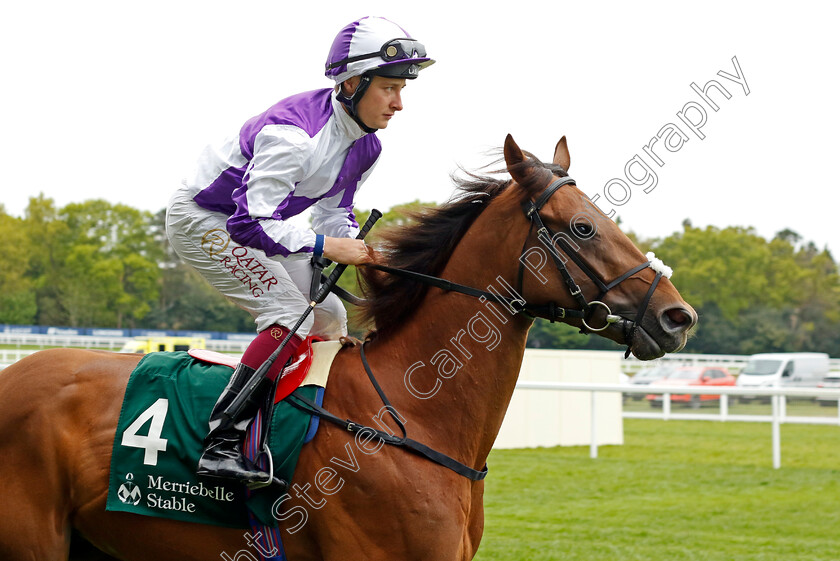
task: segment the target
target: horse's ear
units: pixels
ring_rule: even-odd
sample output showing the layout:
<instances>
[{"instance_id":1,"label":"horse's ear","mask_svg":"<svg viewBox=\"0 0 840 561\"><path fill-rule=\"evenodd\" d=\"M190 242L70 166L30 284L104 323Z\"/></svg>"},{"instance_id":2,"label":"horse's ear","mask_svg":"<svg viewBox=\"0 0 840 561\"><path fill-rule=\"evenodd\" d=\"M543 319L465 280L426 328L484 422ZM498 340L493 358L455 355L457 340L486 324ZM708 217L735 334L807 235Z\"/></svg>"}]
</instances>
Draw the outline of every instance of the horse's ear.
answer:
<instances>
[{"instance_id":1,"label":"horse's ear","mask_svg":"<svg viewBox=\"0 0 840 561\"><path fill-rule=\"evenodd\" d=\"M513 139L512 135L508 134L505 140L504 147L504 156L508 170L516 181L520 182L521 177L516 177L516 175L521 175L521 172L517 173L517 166L526 160L525 155Z\"/></svg>"},{"instance_id":2,"label":"horse's ear","mask_svg":"<svg viewBox=\"0 0 840 561\"><path fill-rule=\"evenodd\" d=\"M564 135L558 142L555 148L555 151L553 159L553 163L560 166L568 172L570 164L570 158L566 138Z\"/></svg>"}]
</instances>

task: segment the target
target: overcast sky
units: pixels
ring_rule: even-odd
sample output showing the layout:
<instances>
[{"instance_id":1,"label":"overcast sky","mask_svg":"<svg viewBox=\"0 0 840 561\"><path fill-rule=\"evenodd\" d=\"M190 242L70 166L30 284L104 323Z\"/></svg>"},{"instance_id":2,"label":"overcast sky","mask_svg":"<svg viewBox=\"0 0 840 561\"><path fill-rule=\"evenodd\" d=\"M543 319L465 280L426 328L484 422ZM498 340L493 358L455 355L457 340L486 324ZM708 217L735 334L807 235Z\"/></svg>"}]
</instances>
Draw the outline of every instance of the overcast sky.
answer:
<instances>
[{"instance_id":1,"label":"overcast sky","mask_svg":"<svg viewBox=\"0 0 840 561\"><path fill-rule=\"evenodd\" d=\"M43 193L60 205L99 197L152 211L162 209L204 145L236 132L244 121L287 95L331 85L322 68L332 39L343 25L363 15L381 15L396 21L427 46L428 54L439 61L404 90L404 109L380 135L384 148L381 163L357 198L357 208L386 208L416 199L443 202L453 193L449 175L460 164L472 169L490 161L484 152L500 145L510 132L522 147L548 160L560 135L567 135L572 158L571 176L606 211L616 209L625 226L648 238L676 232L687 217L697 226L754 226L765 238L786 227L839 254L837 136L840 127L837 14L827 3L708 2L679 5L673 2L395 2L181 1L29 1L5 7L0 30L3 58L0 151L4 172L0 202L10 214L22 215L30 197ZM656 174L657 185L647 192L626 178L625 165L636 156ZM691 88L716 79L731 97L710 91L716 112ZM698 136L676 115L688 105L684 117L697 123L706 114ZM670 136L675 152L649 143L655 135ZM736 56L745 86L718 74L738 75L732 58ZM630 186L629 195L617 181L608 190L616 205L603 192L613 178ZM641 179L645 170L638 162L629 171Z\"/></svg>"}]
</instances>

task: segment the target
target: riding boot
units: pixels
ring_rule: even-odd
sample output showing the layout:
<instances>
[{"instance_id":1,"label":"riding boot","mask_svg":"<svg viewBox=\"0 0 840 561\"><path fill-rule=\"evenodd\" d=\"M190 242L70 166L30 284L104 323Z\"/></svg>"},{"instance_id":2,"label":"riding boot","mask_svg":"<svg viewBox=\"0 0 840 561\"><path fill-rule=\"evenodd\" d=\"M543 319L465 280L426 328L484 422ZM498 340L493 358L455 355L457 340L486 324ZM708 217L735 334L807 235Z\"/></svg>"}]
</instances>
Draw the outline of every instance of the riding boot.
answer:
<instances>
[{"instance_id":1,"label":"riding boot","mask_svg":"<svg viewBox=\"0 0 840 561\"><path fill-rule=\"evenodd\" d=\"M268 483L270 475L256 465L243 454L243 446L246 430L256 415L267 393L273 386L273 381L264 377L248 398L246 403L234 419L222 414L241 391L254 373L254 369L240 363L236 368L228 384L212 410L209 421L210 430L204 441L204 450L198 462L197 474L203 476L233 479L248 484Z\"/></svg>"}]
</instances>

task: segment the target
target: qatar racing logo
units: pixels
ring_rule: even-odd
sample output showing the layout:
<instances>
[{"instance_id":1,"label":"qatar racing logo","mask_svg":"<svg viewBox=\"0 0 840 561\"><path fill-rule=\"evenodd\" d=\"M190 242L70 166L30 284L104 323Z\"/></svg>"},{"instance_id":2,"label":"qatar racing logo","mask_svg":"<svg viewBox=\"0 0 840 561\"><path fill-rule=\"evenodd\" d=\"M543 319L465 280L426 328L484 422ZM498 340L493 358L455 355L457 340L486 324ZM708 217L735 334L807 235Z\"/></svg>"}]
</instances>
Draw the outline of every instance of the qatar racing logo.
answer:
<instances>
[{"instance_id":1,"label":"qatar racing logo","mask_svg":"<svg viewBox=\"0 0 840 561\"><path fill-rule=\"evenodd\" d=\"M138 505L142 497L139 487L133 482L133 474L129 472L126 476L126 481L119 488L117 494L120 501L125 504L129 504L134 506Z\"/></svg>"},{"instance_id":2,"label":"qatar racing logo","mask_svg":"<svg viewBox=\"0 0 840 561\"><path fill-rule=\"evenodd\" d=\"M232 276L243 284L254 298L258 298L270 290L271 286L278 284L278 281L270 269L261 263L254 252L247 247L236 245L231 246L231 237L225 229L212 229L204 233L201 239L201 248L203 252L216 261Z\"/></svg>"},{"instance_id":3,"label":"qatar racing logo","mask_svg":"<svg viewBox=\"0 0 840 561\"><path fill-rule=\"evenodd\" d=\"M228 246L230 242L230 237L226 230L220 229L214 229L206 232L203 236L201 242L202 250L210 256L215 256L221 254Z\"/></svg>"}]
</instances>

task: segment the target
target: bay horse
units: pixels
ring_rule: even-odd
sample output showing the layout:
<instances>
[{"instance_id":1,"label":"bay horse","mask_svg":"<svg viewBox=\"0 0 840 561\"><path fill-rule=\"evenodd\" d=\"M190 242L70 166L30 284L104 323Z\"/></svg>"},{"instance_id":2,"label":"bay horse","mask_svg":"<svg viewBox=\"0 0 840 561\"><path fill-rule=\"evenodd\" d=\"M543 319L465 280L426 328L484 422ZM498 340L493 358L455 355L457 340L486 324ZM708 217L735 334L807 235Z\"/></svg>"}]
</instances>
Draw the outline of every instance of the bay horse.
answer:
<instances>
[{"instance_id":1,"label":"bay horse","mask_svg":"<svg viewBox=\"0 0 840 561\"><path fill-rule=\"evenodd\" d=\"M698 316L668 280L657 273L634 245L568 178L569 158L565 137L557 144L553 164L545 164L520 149L509 135L503 149L509 179L473 176L461 180L461 196L422 215L413 224L395 231L381 253L382 263L481 289L474 296L367 269L366 312L375 321L376 331L364 347L369 364L412 438L480 471L485 464L515 387L533 315L558 319L626 345L641 360L680 350ZM192 561L218 559L256 559L244 531L105 511L111 450L126 382L139 357L102 351L55 349L36 353L3 370L0 379L0 556L5 561L67 561L71 537L81 536L96 549L73 558L132 561ZM314 440L302 450L289 499L278 512L286 553L291 561L406 560L456 561L473 559L483 533L483 481L474 481L419 456L391 446L376 448L358 442L343 428L323 422ZM333 364L324 407L340 417L369 422L382 411L382 402L365 375L357 345L341 349ZM512 291L520 295L507 300L489 296Z\"/></svg>"}]
</instances>

